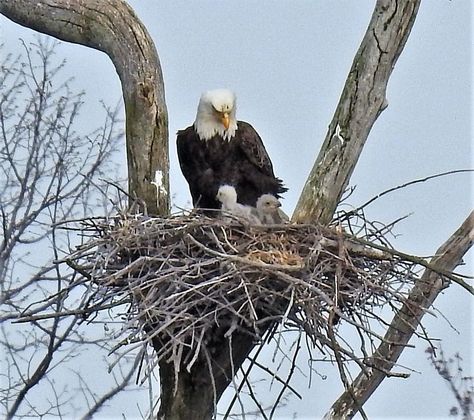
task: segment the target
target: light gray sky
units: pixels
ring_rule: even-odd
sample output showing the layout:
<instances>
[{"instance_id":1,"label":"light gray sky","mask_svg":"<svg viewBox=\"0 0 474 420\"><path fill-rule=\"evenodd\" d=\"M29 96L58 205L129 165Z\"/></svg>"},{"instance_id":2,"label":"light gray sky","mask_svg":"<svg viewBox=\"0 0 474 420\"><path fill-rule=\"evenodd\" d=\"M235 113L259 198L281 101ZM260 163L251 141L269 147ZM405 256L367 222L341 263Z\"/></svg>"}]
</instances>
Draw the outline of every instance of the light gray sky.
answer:
<instances>
[{"instance_id":1,"label":"light gray sky","mask_svg":"<svg viewBox=\"0 0 474 420\"><path fill-rule=\"evenodd\" d=\"M355 53L364 33L375 1L234 1L202 0L198 2L164 0L157 2L135 0L129 2L148 29L156 43L164 74L170 126L171 186L176 206L190 206L188 188L179 170L175 149L175 132L193 123L201 91L221 87L233 88L238 97L238 118L250 122L260 134L272 159L276 173L290 189L283 202L284 210L291 214L321 145ZM414 29L392 75L387 94L389 105L374 126L350 184L357 187L349 202L356 206L385 189L419 178L449 170L472 168L472 12L469 0L431 0L422 4ZM397 226L393 244L407 253L430 255L460 224L472 209L472 186L469 175L463 174L435 180L399 191L373 204L366 212L369 219L388 222L410 213L414 214ZM445 418L454 401L445 385L426 361L424 342L414 341L417 347L406 351L399 363L416 370L408 380L387 379L365 407L369 417L428 418ZM100 125L100 100L113 105L121 98L119 80L112 65L104 54L77 45L63 44L57 50L58 57L67 58L67 72L75 76L75 87L86 90L87 98L82 117L85 124ZM462 352L467 370L472 374L472 299L457 286L451 286L435 304L459 332L454 331L442 317L426 316L425 323L431 335L442 339L446 353ZM305 396L302 402L292 398L281 412L281 418L297 413L299 418L319 418L342 389L335 370L321 365L321 372L329 376L327 380L315 380L310 390L301 375L296 381L297 389ZM18 37L30 42L33 33L14 24L0 16L0 34L7 51L16 51L20 46ZM131 407L126 407L130 419L138 413ZM465 273L472 272L472 264L459 269ZM111 408L110 417L118 415Z\"/></svg>"}]
</instances>

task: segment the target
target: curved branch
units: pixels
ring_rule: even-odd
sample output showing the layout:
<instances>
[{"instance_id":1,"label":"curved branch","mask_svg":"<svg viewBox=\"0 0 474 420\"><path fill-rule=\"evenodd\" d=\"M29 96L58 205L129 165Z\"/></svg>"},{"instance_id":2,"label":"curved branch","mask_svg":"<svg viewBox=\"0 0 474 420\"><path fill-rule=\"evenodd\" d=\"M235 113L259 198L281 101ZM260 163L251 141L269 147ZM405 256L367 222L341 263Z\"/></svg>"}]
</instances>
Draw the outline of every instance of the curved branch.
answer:
<instances>
[{"instance_id":1,"label":"curved branch","mask_svg":"<svg viewBox=\"0 0 474 420\"><path fill-rule=\"evenodd\" d=\"M420 4L420 0L378 0L366 33L354 60L339 102L322 147L305 185L293 215L293 221L300 223L329 223L334 213L341 196L347 185L373 124L387 105L385 95L389 77L410 33Z\"/></svg>"},{"instance_id":2,"label":"curved branch","mask_svg":"<svg viewBox=\"0 0 474 420\"><path fill-rule=\"evenodd\" d=\"M446 286L446 281L437 273L427 269L421 278L412 289L406 302L395 315L388 330L382 342L371 358L372 367L360 373L350 386L349 391L345 391L332 406L330 410L325 416L324 420L339 419L351 419L356 413L358 408L352 396L357 397L358 403L362 406L382 382L395 364L419 325L423 316L439 294ZM430 264L435 268L445 271L453 271L461 262L464 255L471 247L474 242L474 212L472 212L459 228L437 251ZM391 343L401 343L396 345Z\"/></svg>"},{"instance_id":3,"label":"curved branch","mask_svg":"<svg viewBox=\"0 0 474 420\"><path fill-rule=\"evenodd\" d=\"M126 127L129 187L129 192L132 198L136 198L149 213L163 215L169 214L169 172L167 112L165 103L163 79L158 55L153 42L146 29L130 7L123 0L1 0L0 5L0 13L19 24L62 40L87 46L105 52L113 62L121 81L126 113Z\"/></svg>"}]
</instances>

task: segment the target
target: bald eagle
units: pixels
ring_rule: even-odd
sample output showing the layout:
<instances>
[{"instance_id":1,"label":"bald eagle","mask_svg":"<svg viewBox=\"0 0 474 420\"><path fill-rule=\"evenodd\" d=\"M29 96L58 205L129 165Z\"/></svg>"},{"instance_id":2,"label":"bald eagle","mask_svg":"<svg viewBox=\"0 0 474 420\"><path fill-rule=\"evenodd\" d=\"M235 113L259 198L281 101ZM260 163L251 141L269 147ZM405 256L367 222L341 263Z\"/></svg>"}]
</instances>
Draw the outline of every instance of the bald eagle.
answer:
<instances>
[{"instance_id":1,"label":"bald eagle","mask_svg":"<svg viewBox=\"0 0 474 420\"><path fill-rule=\"evenodd\" d=\"M261 224L260 219L258 215L257 209L253 207L248 205L244 205L237 202L237 195L236 190L233 186L227 185L223 185L219 187L216 199L222 204L221 209L224 213L228 213L231 215L253 224L257 225ZM232 220L231 218L224 216L224 220Z\"/></svg>"},{"instance_id":2,"label":"bald eagle","mask_svg":"<svg viewBox=\"0 0 474 420\"><path fill-rule=\"evenodd\" d=\"M239 203L255 207L258 198L263 194L269 193L277 197L288 189L283 186L282 181L274 175L272 163L258 134L250 124L236 119L236 97L232 91L225 89L219 89L203 93L200 99L194 124L183 130L177 132L177 149L179 162L182 172L188 183L194 207L209 209L221 209L221 204L216 198L219 186L227 184L234 186L239 198Z\"/></svg>"},{"instance_id":3,"label":"bald eagle","mask_svg":"<svg viewBox=\"0 0 474 420\"><path fill-rule=\"evenodd\" d=\"M256 204L256 208L259 219L262 224L281 224L289 222L288 216L280 209L281 205L280 201L276 197L271 194L264 194L259 197Z\"/></svg>"}]
</instances>

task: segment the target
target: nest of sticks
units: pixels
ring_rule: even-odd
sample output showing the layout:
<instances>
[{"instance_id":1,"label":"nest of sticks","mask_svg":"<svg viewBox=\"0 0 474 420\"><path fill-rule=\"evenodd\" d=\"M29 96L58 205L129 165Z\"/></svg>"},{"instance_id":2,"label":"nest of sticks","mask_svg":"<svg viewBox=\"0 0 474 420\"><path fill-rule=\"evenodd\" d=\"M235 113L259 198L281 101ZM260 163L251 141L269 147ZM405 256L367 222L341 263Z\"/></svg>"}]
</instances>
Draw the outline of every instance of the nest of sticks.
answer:
<instances>
[{"instance_id":1,"label":"nest of sticks","mask_svg":"<svg viewBox=\"0 0 474 420\"><path fill-rule=\"evenodd\" d=\"M356 329L368 351L380 337L369 326L372 319L380 320L379 309L387 305L394 310L402 304L414 279L412 262L406 261L377 245L347 234L344 229L292 224L268 226L251 226L237 222L230 223L193 213L163 218L123 215L114 219L90 219L82 221L81 231L90 238L67 258L68 264L86 279L92 292L86 306L90 313L105 308L127 304L127 343L153 341L158 360L167 357L190 368L201 352L211 345L217 329L227 337L237 330L254 336L257 342L271 325L303 331L312 345L323 351L339 352L343 360L352 360L363 366L363 360L344 340L338 340L338 330L344 322Z\"/></svg>"}]
</instances>

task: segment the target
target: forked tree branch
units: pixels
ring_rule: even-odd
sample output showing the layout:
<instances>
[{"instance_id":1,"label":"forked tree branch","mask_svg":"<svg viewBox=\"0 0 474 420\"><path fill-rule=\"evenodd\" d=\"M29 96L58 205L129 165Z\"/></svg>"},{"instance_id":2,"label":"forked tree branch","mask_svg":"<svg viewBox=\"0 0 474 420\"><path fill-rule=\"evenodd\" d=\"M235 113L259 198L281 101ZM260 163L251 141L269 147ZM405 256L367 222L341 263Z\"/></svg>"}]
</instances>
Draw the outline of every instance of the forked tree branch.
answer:
<instances>
[{"instance_id":1,"label":"forked tree branch","mask_svg":"<svg viewBox=\"0 0 474 420\"><path fill-rule=\"evenodd\" d=\"M1 0L0 5L0 13L19 24L62 40L87 46L105 52L113 62L121 80L126 113L126 126L129 190L131 197L139 199L140 206L151 214L165 215L169 213L169 166L167 112L165 103L163 79L158 55L149 33L130 7L123 0Z\"/></svg>"},{"instance_id":2,"label":"forked tree branch","mask_svg":"<svg viewBox=\"0 0 474 420\"><path fill-rule=\"evenodd\" d=\"M345 391L332 406L324 418L325 420L340 419L351 419L356 413L358 408L353 396L357 399L359 406L363 405L386 377L395 364L419 325L423 316L439 294L446 286L446 280L434 271L425 270L424 274L412 289L407 300L394 317L381 345L377 349L371 358L372 367L360 373L352 383L349 390ZM473 244L474 240L474 212L472 212L459 228L437 251L435 257L431 260L431 265L440 269L452 271L461 263L463 257ZM400 345L394 345L389 343L400 343Z\"/></svg>"},{"instance_id":3,"label":"forked tree branch","mask_svg":"<svg viewBox=\"0 0 474 420\"><path fill-rule=\"evenodd\" d=\"M390 75L411 31L421 0L378 0L366 33L356 55L332 121L329 126L324 143L304 187L293 216L293 221L300 223L318 223L326 224L330 222L340 199L348 183L373 124L387 105L385 94Z\"/></svg>"}]
</instances>

